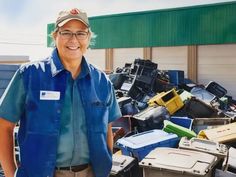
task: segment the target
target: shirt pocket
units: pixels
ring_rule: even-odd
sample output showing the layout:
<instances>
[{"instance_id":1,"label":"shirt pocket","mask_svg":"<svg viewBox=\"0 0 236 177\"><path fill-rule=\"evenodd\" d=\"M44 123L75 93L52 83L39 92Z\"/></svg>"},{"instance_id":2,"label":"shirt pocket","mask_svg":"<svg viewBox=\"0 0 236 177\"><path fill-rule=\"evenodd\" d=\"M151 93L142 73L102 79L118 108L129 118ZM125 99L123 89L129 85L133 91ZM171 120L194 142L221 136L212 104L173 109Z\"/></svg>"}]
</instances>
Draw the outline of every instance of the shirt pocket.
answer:
<instances>
[{"instance_id":1,"label":"shirt pocket","mask_svg":"<svg viewBox=\"0 0 236 177\"><path fill-rule=\"evenodd\" d=\"M105 133L107 131L108 123L108 118L109 114L108 113L108 105L107 103L102 101L96 100L97 101L93 101L89 102L88 110L89 118L88 123L90 124L88 129L93 132L101 132Z\"/></svg>"}]
</instances>

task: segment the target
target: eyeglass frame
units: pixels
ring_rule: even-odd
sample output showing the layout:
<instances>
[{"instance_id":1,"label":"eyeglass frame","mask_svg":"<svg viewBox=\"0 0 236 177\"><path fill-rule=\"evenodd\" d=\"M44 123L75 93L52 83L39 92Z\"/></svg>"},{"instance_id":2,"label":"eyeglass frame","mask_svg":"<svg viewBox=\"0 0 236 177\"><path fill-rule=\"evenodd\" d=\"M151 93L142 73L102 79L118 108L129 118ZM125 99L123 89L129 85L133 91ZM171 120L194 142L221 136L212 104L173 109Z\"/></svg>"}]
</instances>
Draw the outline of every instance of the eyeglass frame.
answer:
<instances>
[{"instance_id":1,"label":"eyeglass frame","mask_svg":"<svg viewBox=\"0 0 236 177\"><path fill-rule=\"evenodd\" d=\"M62 31L58 31L58 32L62 38L69 40L73 38L73 36L75 36L77 40L83 40L87 39L89 35L89 30L88 32L86 31L78 31L74 33L68 30L64 30ZM79 37L78 33L83 33L87 35L83 38L79 38ZM63 34L63 32L67 32L67 34L70 34L70 37L68 36L69 37L63 36L62 32Z\"/></svg>"}]
</instances>

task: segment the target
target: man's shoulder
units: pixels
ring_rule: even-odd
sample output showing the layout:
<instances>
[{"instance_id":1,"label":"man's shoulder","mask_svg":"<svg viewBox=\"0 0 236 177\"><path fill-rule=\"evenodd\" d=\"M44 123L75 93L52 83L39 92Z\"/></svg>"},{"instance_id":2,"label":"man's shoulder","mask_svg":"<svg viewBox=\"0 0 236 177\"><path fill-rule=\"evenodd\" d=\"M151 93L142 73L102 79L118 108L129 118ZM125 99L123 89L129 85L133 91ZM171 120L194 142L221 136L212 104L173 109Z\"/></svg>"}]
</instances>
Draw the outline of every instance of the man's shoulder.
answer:
<instances>
[{"instance_id":1,"label":"man's shoulder","mask_svg":"<svg viewBox=\"0 0 236 177\"><path fill-rule=\"evenodd\" d=\"M23 73L30 70L43 70L41 71L45 72L46 65L49 64L50 60L49 62L49 58L47 58L45 59L36 61L32 61L27 63L22 64L19 69L20 73Z\"/></svg>"},{"instance_id":2,"label":"man's shoulder","mask_svg":"<svg viewBox=\"0 0 236 177\"><path fill-rule=\"evenodd\" d=\"M107 79L107 76L104 71L103 71L99 68L93 65L94 64L89 64L89 67L91 74L92 77L97 77L102 78L100 77Z\"/></svg>"},{"instance_id":3,"label":"man's shoulder","mask_svg":"<svg viewBox=\"0 0 236 177\"><path fill-rule=\"evenodd\" d=\"M93 65L89 64L90 71L91 77L92 79L95 84L94 84L95 86L100 88L105 90L102 90L104 91L106 90L104 89L110 88L112 84L111 83L110 79L108 77L105 73L105 72L98 68Z\"/></svg>"}]
</instances>

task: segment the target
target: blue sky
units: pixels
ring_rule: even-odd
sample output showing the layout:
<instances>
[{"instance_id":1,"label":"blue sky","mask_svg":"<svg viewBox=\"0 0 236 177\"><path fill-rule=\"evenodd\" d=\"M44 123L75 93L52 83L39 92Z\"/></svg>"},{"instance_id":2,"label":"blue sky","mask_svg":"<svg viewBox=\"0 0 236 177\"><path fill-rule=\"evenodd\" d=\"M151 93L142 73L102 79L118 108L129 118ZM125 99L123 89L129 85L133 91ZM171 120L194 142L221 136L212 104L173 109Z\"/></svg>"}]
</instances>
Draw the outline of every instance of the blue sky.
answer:
<instances>
[{"instance_id":1,"label":"blue sky","mask_svg":"<svg viewBox=\"0 0 236 177\"><path fill-rule=\"evenodd\" d=\"M54 22L57 16L58 12L64 9L69 9L73 7L76 7L86 11L89 17L102 15L141 11L158 9L162 9L188 6L233 1L231 0L143 0L145 1L137 0L0 0L0 23L1 21L0 30L0 55L26 55L30 56L30 60L36 60L48 56L51 50L46 47L46 34L47 24Z\"/></svg>"}]
</instances>

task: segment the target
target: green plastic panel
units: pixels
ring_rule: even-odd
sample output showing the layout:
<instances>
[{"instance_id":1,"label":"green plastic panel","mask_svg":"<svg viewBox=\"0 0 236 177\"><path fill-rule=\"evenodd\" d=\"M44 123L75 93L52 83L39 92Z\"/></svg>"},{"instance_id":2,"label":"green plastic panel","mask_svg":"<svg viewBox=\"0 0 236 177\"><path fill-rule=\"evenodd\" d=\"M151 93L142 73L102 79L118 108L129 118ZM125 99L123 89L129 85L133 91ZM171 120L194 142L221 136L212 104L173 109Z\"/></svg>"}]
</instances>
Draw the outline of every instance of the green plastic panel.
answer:
<instances>
[{"instance_id":1,"label":"green plastic panel","mask_svg":"<svg viewBox=\"0 0 236 177\"><path fill-rule=\"evenodd\" d=\"M93 17L89 18L92 30L97 36L95 40L95 45L91 46L91 48L121 48L144 47L167 46L192 45L219 44L236 43L236 2L231 2L229 3L224 3L211 5L199 6L171 9L122 14ZM50 31L52 25L54 24L48 24L48 30ZM51 44L50 39L48 41L48 46Z\"/></svg>"}]
</instances>

